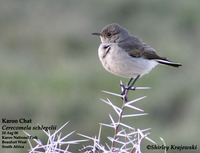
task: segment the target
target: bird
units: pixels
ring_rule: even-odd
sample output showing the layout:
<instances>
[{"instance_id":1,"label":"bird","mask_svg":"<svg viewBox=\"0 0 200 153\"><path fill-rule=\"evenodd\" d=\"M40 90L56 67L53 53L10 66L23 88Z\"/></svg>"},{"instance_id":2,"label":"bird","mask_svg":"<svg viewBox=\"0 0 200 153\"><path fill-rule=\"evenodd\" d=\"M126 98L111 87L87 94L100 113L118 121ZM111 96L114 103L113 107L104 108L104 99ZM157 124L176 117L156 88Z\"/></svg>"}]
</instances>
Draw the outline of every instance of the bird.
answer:
<instances>
[{"instance_id":1,"label":"bird","mask_svg":"<svg viewBox=\"0 0 200 153\"><path fill-rule=\"evenodd\" d=\"M149 46L140 39L131 35L129 31L115 22L104 27L100 33L95 32L91 34L94 35L99 36L101 40L101 43L98 49L98 55L101 62L104 68L109 72L118 76L120 76L126 78L130 78L129 85L133 78L137 79L135 81L140 77L150 72L156 65L161 64L167 65L169 66L176 67L183 66L179 63L176 63L172 62L165 57L160 57L162 56L157 55L155 49Z\"/></svg>"}]
</instances>

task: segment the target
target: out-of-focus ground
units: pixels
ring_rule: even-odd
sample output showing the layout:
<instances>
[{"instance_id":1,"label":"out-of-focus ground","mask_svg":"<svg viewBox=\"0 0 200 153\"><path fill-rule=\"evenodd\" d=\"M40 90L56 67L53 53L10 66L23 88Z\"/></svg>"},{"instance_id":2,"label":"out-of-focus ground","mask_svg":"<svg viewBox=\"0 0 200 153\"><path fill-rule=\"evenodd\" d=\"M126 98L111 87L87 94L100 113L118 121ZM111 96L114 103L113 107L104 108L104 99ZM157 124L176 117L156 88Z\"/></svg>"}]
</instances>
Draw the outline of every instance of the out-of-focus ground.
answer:
<instances>
[{"instance_id":1,"label":"out-of-focus ground","mask_svg":"<svg viewBox=\"0 0 200 153\"><path fill-rule=\"evenodd\" d=\"M163 144L159 138L162 136L167 144L184 145L199 144L200 110L200 35L200 1L196 0L191 1L185 0L171 1L156 1L152 0L148 1L122 1L116 0L104 1L95 1L91 0L83 1L74 0L60 1L45 0L41 1L9 0L1 0L0 5L0 115L2 118L15 119L24 117L33 119L33 125L41 124L48 125L54 124L60 127L70 119L70 125L65 129L67 133L73 130L88 135L93 136L98 134L99 124L101 122L110 123L108 113L114 113L107 105L101 102L100 98L109 98L120 105L121 100L105 94L100 90L106 90L120 93L119 81L121 80L125 83L129 80L112 75L104 70L98 58L97 52L100 42L99 38L91 35L92 32L100 32L105 25L112 23L118 23L130 31L132 35L140 38L149 45L155 49L160 56L165 56L175 62L179 62L184 65L178 69L160 65L155 68L147 75L143 77L137 82L136 86L149 86L152 90L140 90L129 94L130 99L136 98L147 95L148 97L142 102L137 103L137 106L145 110L150 115L141 117L135 118L129 124L138 128L152 128L150 137L159 144ZM28 144L25 150L14 150L14 152L27 152ZM113 134L104 132L104 137L102 141L106 140L105 136ZM29 131L33 135L37 135L37 131ZM13 152L13 150L4 150L5 153ZM41 140L45 136L41 132ZM146 151L145 144L142 150Z\"/></svg>"}]
</instances>

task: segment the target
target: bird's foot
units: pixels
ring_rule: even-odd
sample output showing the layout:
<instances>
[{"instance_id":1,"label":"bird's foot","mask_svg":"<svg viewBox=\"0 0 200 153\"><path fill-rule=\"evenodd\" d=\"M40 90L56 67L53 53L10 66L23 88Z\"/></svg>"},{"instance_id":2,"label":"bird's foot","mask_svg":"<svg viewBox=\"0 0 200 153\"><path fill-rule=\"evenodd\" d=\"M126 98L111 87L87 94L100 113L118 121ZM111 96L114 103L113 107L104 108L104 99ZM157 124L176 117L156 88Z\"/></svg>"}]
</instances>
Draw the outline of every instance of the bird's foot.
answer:
<instances>
[{"instance_id":1,"label":"bird's foot","mask_svg":"<svg viewBox=\"0 0 200 153\"><path fill-rule=\"evenodd\" d=\"M128 91L131 90L135 90L137 88L132 86L129 86L125 85L127 86L121 85L120 86L122 90L121 96L122 95L123 96L124 95L126 90Z\"/></svg>"},{"instance_id":2,"label":"bird's foot","mask_svg":"<svg viewBox=\"0 0 200 153\"><path fill-rule=\"evenodd\" d=\"M137 80L140 76L139 74L134 80L133 79L133 78L130 79L126 86L125 86L122 84L120 84L122 93L121 92L122 98L123 100L124 98L122 97L126 97L126 96L129 90L134 90L137 88L135 87L134 86L134 85ZM131 81L133 80L133 82Z\"/></svg>"}]
</instances>

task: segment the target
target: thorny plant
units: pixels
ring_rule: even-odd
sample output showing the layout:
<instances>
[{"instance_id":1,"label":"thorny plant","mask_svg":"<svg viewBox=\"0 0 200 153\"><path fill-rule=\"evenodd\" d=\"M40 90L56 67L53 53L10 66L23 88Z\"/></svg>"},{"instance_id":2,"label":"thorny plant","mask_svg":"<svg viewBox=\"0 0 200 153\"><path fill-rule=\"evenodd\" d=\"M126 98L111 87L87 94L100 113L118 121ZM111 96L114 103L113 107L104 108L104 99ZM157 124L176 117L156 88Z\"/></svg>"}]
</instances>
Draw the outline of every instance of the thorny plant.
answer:
<instances>
[{"instance_id":1,"label":"thorny plant","mask_svg":"<svg viewBox=\"0 0 200 153\"><path fill-rule=\"evenodd\" d=\"M47 143L45 144L44 144L38 139L33 139L31 140L35 141L36 145L35 144L34 148L30 140L31 139L27 139L29 143L30 147L29 153L70 153L69 148L71 144L77 144L88 140L80 140L66 141L67 138L72 135L75 131L72 131L72 132L68 134L63 137L61 137L61 131L69 122L68 120L62 127L57 130L52 134L51 134L49 130L47 131L43 130L43 132L47 135L48 139ZM32 137L31 135L24 131L24 132L27 136ZM68 146L64 147L66 149L62 149L63 144Z\"/></svg>"},{"instance_id":2,"label":"thorny plant","mask_svg":"<svg viewBox=\"0 0 200 153\"><path fill-rule=\"evenodd\" d=\"M45 153L65 153L69 152L69 145L72 144L82 143L85 141L92 140L94 144L90 145L84 146L78 151L85 153L141 153L141 142L145 139L155 144L155 142L148 137L150 128L144 129L136 129L131 126L124 123L122 121L123 118L130 118L134 117L147 115L147 113L140 113L124 114L125 108L129 108L141 112L145 111L137 107L133 106L134 103L139 101L145 98L145 96L134 100L128 101L127 95L130 90L149 89L149 87L134 87L134 85L139 76L134 79L136 80L132 79L124 86L121 80L120 82L121 90L122 94L119 94L107 91L102 91L102 92L119 97L121 98L123 102L121 108L115 105L108 99L107 100L101 99L104 103L109 105L113 108L119 118L115 120L110 113L109 115L111 122L110 124L100 123L100 127L98 136L92 137L77 133L79 135L87 139L85 140L63 141L71 135L74 131L67 135L61 138L61 134L57 134L62 128L68 124L68 122L64 125L58 130L52 134L48 131L49 132L44 131L49 139L47 144L43 145L41 141L37 140L34 140L37 144L34 148L29 140L30 148L30 153L42 152L41 149L43 149ZM106 136L111 143L107 143L106 142L104 146L101 141L101 136L102 126L109 127L114 130L114 136ZM61 144L68 144L65 150L61 149ZM26 131L25 133L30 136Z\"/></svg>"},{"instance_id":3,"label":"thorny plant","mask_svg":"<svg viewBox=\"0 0 200 153\"><path fill-rule=\"evenodd\" d=\"M134 85L139 76L138 76L134 79L134 81L132 77L125 87L122 82L123 81L120 81L121 91L123 93L119 94L107 91L102 91L102 92L119 97L121 98L123 102L121 108L120 108L112 103L108 98L107 100L101 99L101 100L112 107L116 113L118 117L117 121L116 122L110 113L109 115L111 122L110 124L100 123L100 128L99 132L98 137L90 137L82 134L78 134L84 137L93 141L93 145L86 146L82 148L83 153L84 152L91 153L115 153L113 152L122 153L141 153L141 143L143 139L145 139L155 144L156 143L147 136L151 133L148 132L144 134L144 132L151 130L149 129L151 128L140 130L141 129L136 129L122 122L123 117L124 118L128 118L140 116L147 115L147 113L127 114L124 115L124 112L125 108L129 108L140 112L144 112L143 110L137 107L133 106L134 103L139 101L145 98L146 96L135 99L130 101L129 102L127 97L129 90L149 89L149 87L134 87ZM106 148L103 144L102 146L100 140L102 126L110 127L110 128L114 129L114 135L113 137L107 136L108 140L111 141L111 145L106 144Z\"/></svg>"}]
</instances>

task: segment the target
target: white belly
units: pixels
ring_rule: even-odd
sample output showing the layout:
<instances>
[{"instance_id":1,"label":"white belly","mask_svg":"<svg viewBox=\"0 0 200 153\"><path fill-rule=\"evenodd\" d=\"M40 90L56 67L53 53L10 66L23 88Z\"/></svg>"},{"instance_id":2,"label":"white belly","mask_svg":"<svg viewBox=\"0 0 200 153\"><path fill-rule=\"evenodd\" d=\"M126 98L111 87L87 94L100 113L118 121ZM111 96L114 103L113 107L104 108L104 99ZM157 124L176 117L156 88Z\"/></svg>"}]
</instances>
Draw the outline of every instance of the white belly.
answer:
<instances>
[{"instance_id":1,"label":"white belly","mask_svg":"<svg viewBox=\"0 0 200 153\"><path fill-rule=\"evenodd\" d=\"M110 45L111 48L104 58L103 55L105 55L105 49L102 47L106 44L101 44L98 51L99 57L102 64L105 69L110 72L116 75L121 76L127 78L133 78L139 75L143 75L149 73L150 70L155 67L158 63L155 61L142 58L135 58L128 55L128 54L115 44Z\"/></svg>"}]
</instances>

